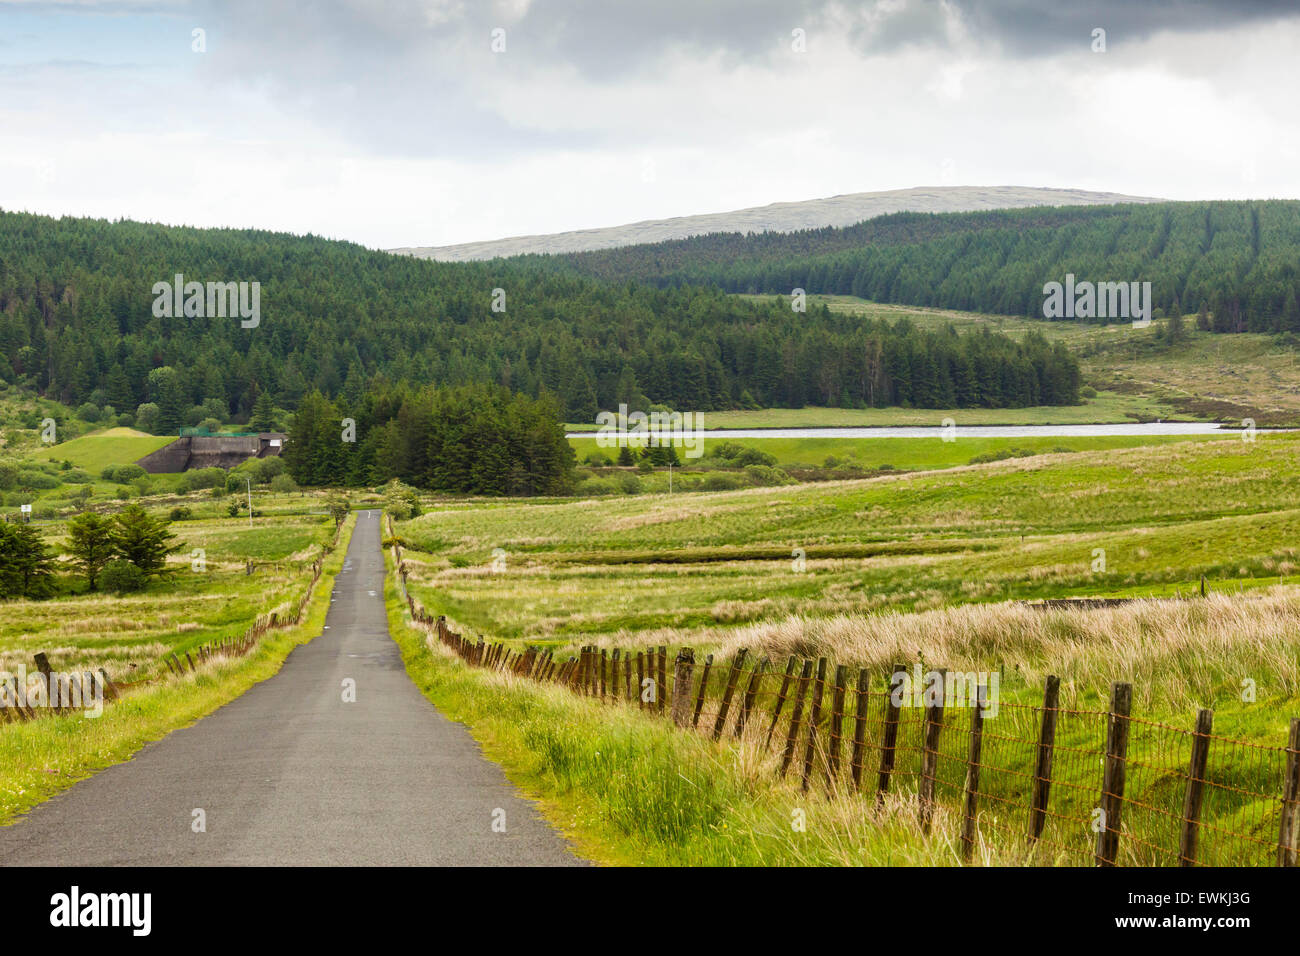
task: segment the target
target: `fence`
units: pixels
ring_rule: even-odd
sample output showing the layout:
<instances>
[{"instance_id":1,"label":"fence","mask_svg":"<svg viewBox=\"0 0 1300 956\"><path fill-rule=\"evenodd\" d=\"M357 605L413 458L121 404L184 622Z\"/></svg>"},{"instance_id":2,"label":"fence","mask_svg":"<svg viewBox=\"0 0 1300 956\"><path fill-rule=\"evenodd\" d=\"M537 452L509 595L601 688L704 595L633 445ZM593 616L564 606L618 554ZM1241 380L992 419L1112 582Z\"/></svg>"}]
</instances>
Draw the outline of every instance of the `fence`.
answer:
<instances>
[{"instance_id":1,"label":"fence","mask_svg":"<svg viewBox=\"0 0 1300 956\"><path fill-rule=\"evenodd\" d=\"M564 687L595 700L634 707L715 739L744 737L771 754L777 775L796 777L803 791L864 795L878 807L891 791L915 797L918 828L928 832L940 803L959 810L961 855L970 863L980 846L994 843L1027 864L1296 866L1300 839L1300 718L1292 718L1286 744L1269 746L1212 734L1213 712L1202 710L1192 731L1131 715L1132 685L1115 682L1107 710L1062 708L1058 677L1046 678L1041 706L990 701L977 675L934 670L919 703L907 690L910 674L901 663L886 674L790 656L782 672L740 650L730 662L696 659L692 648L682 647L670 660L666 645L636 651L588 646L564 660L534 645L520 650L453 632L442 617L433 618L405 587L408 574L398 543L393 544L399 587L414 621L470 665Z\"/></svg>"},{"instance_id":2,"label":"fence","mask_svg":"<svg viewBox=\"0 0 1300 956\"><path fill-rule=\"evenodd\" d=\"M55 675L44 653L36 653L33 659L47 689L60 683L60 697L65 700L83 701L101 699L106 703L117 700L125 693L160 682L170 676L179 677L195 672L199 666L219 657L229 658L247 655L256 645L261 637L271 630L294 626L300 623L322 575L325 558L338 546L342 523L336 526L334 538L312 564L312 578L297 601L291 614L279 615L275 612L259 615L242 635L209 642L194 648L192 652L173 653L161 658L168 674L134 681L114 681L103 668L78 674ZM44 715L69 713L81 707L33 707L22 704L27 695L19 692L17 676L4 679L4 696L12 705L0 706L0 723L28 721Z\"/></svg>"}]
</instances>

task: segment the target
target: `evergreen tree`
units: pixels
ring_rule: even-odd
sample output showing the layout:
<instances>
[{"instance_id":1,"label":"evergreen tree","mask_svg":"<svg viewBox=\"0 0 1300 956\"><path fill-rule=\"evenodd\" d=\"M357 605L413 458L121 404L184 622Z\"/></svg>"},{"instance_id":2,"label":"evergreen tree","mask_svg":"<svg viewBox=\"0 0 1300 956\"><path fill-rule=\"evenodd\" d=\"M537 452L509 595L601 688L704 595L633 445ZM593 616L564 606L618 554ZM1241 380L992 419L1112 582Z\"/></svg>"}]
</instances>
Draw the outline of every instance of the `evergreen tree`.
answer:
<instances>
[{"instance_id":1,"label":"evergreen tree","mask_svg":"<svg viewBox=\"0 0 1300 956\"><path fill-rule=\"evenodd\" d=\"M0 599L45 597L50 594L56 565L54 557L46 548L38 530L26 524L0 523Z\"/></svg>"},{"instance_id":2,"label":"evergreen tree","mask_svg":"<svg viewBox=\"0 0 1300 956\"><path fill-rule=\"evenodd\" d=\"M175 537L169 530L166 520L152 516L138 505L131 505L116 515L112 532L112 543L115 554L134 565L148 577L165 573L166 556L182 549L182 544L172 544Z\"/></svg>"},{"instance_id":3,"label":"evergreen tree","mask_svg":"<svg viewBox=\"0 0 1300 956\"><path fill-rule=\"evenodd\" d=\"M89 589L95 591L98 574L105 564L115 556L114 522L93 512L86 512L75 517L68 522L68 551L74 559L74 563L86 576Z\"/></svg>"}]
</instances>

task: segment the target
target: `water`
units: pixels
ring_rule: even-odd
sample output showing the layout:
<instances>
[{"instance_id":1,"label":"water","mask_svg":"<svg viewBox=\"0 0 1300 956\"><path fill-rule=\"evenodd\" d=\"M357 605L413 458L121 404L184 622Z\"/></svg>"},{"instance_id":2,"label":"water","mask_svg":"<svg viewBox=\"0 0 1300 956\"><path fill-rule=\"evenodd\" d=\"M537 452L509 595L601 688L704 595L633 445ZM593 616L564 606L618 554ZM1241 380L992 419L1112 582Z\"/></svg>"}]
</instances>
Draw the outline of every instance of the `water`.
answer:
<instances>
[{"instance_id":1,"label":"water","mask_svg":"<svg viewBox=\"0 0 1300 956\"><path fill-rule=\"evenodd\" d=\"M1024 438L1041 437L1134 436L1154 436L1207 435L1238 431L1224 428L1217 423L1189 422L983 426L962 426L959 421L956 430L957 437ZM747 429L708 429L703 433L710 439L801 438L939 438L950 432L941 426L900 426L892 427L753 428ZM569 438L596 437L594 432L568 432Z\"/></svg>"}]
</instances>

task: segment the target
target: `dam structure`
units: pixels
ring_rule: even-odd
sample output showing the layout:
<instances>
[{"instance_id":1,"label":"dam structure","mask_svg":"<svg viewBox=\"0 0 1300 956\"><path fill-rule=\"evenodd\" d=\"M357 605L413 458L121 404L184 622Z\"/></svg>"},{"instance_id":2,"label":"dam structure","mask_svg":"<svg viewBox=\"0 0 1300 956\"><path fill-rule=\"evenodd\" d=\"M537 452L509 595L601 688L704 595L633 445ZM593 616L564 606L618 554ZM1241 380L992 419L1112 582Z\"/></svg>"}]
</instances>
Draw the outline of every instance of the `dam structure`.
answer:
<instances>
[{"instance_id":1,"label":"dam structure","mask_svg":"<svg viewBox=\"0 0 1300 956\"><path fill-rule=\"evenodd\" d=\"M184 435L135 462L151 474L174 473L210 467L232 468L251 458L277 457L283 449L287 436L282 433L268 432L244 435Z\"/></svg>"}]
</instances>

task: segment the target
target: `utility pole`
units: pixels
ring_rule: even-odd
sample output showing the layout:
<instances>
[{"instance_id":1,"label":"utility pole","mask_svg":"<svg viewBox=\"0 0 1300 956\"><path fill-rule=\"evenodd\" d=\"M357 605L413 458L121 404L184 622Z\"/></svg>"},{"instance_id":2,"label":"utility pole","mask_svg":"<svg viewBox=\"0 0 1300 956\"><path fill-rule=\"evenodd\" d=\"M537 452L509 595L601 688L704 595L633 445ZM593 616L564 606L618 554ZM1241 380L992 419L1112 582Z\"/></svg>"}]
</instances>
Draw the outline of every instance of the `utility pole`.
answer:
<instances>
[{"instance_id":1,"label":"utility pole","mask_svg":"<svg viewBox=\"0 0 1300 956\"><path fill-rule=\"evenodd\" d=\"M253 525L253 511L251 499L251 477L246 475L246 481L248 489L249 525L251 529Z\"/></svg>"}]
</instances>

